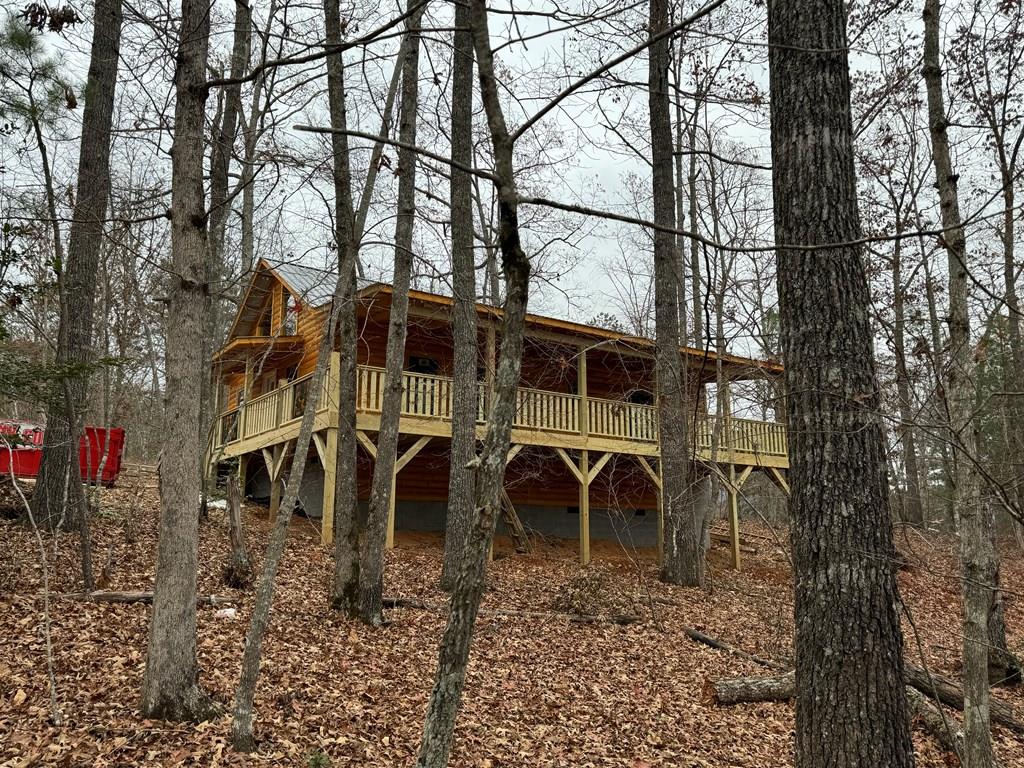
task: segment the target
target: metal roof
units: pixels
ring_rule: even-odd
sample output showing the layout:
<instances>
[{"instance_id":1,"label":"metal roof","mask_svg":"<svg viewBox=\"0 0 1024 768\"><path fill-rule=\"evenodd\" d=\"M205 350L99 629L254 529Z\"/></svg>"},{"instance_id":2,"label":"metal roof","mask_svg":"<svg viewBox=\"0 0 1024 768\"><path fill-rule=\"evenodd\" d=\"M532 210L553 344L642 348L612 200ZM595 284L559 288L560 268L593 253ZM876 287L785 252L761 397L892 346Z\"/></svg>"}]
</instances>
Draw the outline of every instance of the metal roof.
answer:
<instances>
[{"instance_id":1,"label":"metal roof","mask_svg":"<svg viewBox=\"0 0 1024 768\"><path fill-rule=\"evenodd\" d=\"M337 279L337 273L333 271L310 266L294 262L273 262L267 261L268 266L277 273L303 304L313 308L322 306L330 302L333 295Z\"/></svg>"}]
</instances>

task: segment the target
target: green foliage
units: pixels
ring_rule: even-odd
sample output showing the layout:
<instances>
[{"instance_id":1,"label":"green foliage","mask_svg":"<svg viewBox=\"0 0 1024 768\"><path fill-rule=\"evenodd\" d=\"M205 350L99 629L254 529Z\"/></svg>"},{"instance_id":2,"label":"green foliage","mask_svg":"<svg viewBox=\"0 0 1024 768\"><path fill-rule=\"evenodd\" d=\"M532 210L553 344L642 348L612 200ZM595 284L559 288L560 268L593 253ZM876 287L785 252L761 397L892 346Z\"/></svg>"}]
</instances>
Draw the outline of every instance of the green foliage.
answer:
<instances>
[{"instance_id":1,"label":"green foliage","mask_svg":"<svg viewBox=\"0 0 1024 768\"><path fill-rule=\"evenodd\" d=\"M310 753L307 757L307 768L331 768L331 761L329 756L325 753L321 751Z\"/></svg>"},{"instance_id":2,"label":"green foliage","mask_svg":"<svg viewBox=\"0 0 1024 768\"><path fill-rule=\"evenodd\" d=\"M75 108L77 101L70 83L63 75L60 59L49 54L41 38L31 30L25 20L11 14L0 32L0 126L11 132L18 122L52 126L66 110Z\"/></svg>"}]
</instances>

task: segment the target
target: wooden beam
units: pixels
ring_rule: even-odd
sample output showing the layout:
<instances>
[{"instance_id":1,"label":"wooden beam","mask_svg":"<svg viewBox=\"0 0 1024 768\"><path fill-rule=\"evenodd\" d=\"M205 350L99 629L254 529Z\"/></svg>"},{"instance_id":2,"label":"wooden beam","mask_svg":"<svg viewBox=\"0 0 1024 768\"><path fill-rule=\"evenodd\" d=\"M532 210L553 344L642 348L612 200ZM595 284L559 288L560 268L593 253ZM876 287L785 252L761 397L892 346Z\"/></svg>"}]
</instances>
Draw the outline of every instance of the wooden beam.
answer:
<instances>
[{"instance_id":1,"label":"wooden beam","mask_svg":"<svg viewBox=\"0 0 1024 768\"><path fill-rule=\"evenodd\" d=\"M579 350L577 358L577 372L578 376L577 387L577 394L579 398L579 403L578 424L580 433L585 439L589 433L589 410L587 388L587 350L586 346L582 346Z\"/></svg>"},{"instance_id":2,"label":"wooden beam","mask_svg":"<svg viewBox=\"0 0 1024 768\"><path fill-rule=\"evenodd\" d=\"M777 468L773 467L768 467L769 470L779 486L787 496L791 496L791 489L784 474Z\"/></svg>"},{"instance_id":3,"label":"wooden beam","mask_svg":"<svg viewBox=\"0 0 1024 768\"><path fill-rule=\"evenodd\" d=\"M357 429L356 434L357 439L374 461L377 455L376 446L365 432Z\"/></svg>"},{"instance_id":4,"label":"wooden beam","mask_svg":"<svg viewBox=\"0 0 1024 768\"><path fill-rule=\"evenodd\" d=\"M508 452L506 459L506 465L510 463L515 459L525 446L522 444L516 444L511 446Z\"/></svg>"},{"instance_id":5,"label":"wooden beam","mask_svg":"<svg viewBox=\"0 0 1024 768\"><path fill-rule=\"evenodd\" d=\"M738 571L740 570L740 543L738 509L738 485L736 481L735 465L729 465L729 473L730 485L728 492L730 507L729 528L730 526L730 542L733 568Z\"/></svg>"},{"instance_id":6,"label":"wooden beam","mask_svg":"<svg viewBox=\"0 0 1024 768\"><path fill-rule=\"evenodd\" d=\"M585 484L585 479L576 465L564 449L560 447L555 447L555 450L580 484Z\"/></svg>"},{"instance_id":7,"label":"wooden beam","mask_svg":"<svg viewBox=\"0 0 1024 768\"><path fill-rule=\"evenodd\" d=\"M321 544L330 545L333 541L333 520L334 516L338 430L330 427L326 432L326 439L320 454L324 469L323 494L323 499L321 523Z\"/></svg>"},{"instance_id":8,"label":"wooden beam","mask_svg":"<svg viewBox=\"0 0 1024 768\"><path fill-rule=\"evenodd\" d=\"M424 436L417 440L401 457L396 460L395 469L396 474L402 470L431 440L432 436Z\"/></svg>"},{"instance_id":9,"label":"wooden beam","mask_svg":"<svg viewBox=\"0 0 1024 768\"><path fill-rule=\"evenodd\" d=\"M593 466L590 470L587 476L587 485L593 483L597 476L614 454L610 452L606 452L602 456Z\"/></svg>"},{"instance_id":10,"label":"wooden beam","mask_svg":"<svg viewBox=\"0 0 1024 768\"><path fill-rule=\"evenodd\" d=\"M736 481L735 486L737 490L740 490L752 472L754 466L746 466Z\"/></svg>"},{"instance_id":11,"label":"wooden beam","mask_svg":"<svg viewBox=\"0 0 1024 768\"><path fill-rule=\"evenodd\" d=\"M581 565L588 565L590 561L590 531L589 508L589 487L588 452L585 450L580 452L578 477L580 481L579 498L579 529L580 543L579 556Z\"/></svg>"},{"instance_id":12,"label":"wooden beam","mask_svg":"<svg viewBox=\"0 0 1024 768\"><path fill-rule=\"evenodd\" d=\"M654 470L646 458L640 455L636 455L635 457L652 481L655 484L659 491L661 490L661 479L659 473Z\"/></svg>"},{"instance_id":13,"label":"wooden beam","mask_svg":"<svg viewBox=\"0 0 1024 768\"><path fill-rule=\"evenodd\" d=\"M396 492L397 468L393 470L391 480L391 490L389 500L389 504L386 529L386 541L385 543L386 549L390 550L394 548L395 525L396 509Z\"/></svg>"},{"instance_id":14,"label":"wooden beam","mask_svg":"<svg viewBox=\"0 0 1024 768\"><path fill-rule=\"evenodd\" d=\"M312 439L322 466L326 471L327 464L325 438L320 432L314 432L312 435Z\"/></svg>"}]
</instances>

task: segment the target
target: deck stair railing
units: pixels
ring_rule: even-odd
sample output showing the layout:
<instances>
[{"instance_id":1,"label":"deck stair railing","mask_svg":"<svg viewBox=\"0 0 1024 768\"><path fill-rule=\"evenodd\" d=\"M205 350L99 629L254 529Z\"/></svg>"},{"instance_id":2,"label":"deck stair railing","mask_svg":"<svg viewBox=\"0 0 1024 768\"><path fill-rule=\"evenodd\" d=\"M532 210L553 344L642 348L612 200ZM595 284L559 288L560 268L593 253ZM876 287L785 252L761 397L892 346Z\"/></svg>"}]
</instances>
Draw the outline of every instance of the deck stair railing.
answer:
<instances>
[{"instance_id":1,"label":"deck stair railing","mask_svg":"<svg viewBox=\"0 0 1024 768\"><path fill-rule=\"evenodd\" d=\"M523 387L517 391L514 428L564 434L581 434L581 408L586 407L588 436L606 439L617 439L656 444L658 437L657 411L654 406L600 398L588 397ZM242 406L220 414L217 443L223 445L268 434L301 417L313 376L305 376L273 391L250 400ZM402 415L409 418L450 421L452 417L453 382L449 377L403 371ZM728 417L720 423L717 446L720 451L759 454L769 456L785 456L787 449L785 427L779 423ZM381 368L360 365L357 370L357 411L379 415L384 397L385 371ZM709 451L714 443L714 420L701 419L695 430L696 448ZM489 392L485 383L478 386L477 411L478 423L485 423L489 408ZM325 377L318 412L326 411L336 394L332 377Z\"/></svg>"}]
</instances>

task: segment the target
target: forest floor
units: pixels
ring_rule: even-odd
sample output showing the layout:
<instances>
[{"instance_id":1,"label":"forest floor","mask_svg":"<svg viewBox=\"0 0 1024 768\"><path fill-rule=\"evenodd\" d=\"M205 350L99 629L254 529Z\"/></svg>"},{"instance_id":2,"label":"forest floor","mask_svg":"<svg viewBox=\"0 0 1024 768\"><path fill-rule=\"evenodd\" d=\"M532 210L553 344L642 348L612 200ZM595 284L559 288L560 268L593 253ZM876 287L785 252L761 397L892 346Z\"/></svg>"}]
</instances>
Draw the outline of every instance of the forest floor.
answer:
<instances>
[{"instance_id":1,"label":"forest floor","mask_svg":"<svg viewBox=\"0 0 1024 768\"><path fill-rule=\"evenodd\" d=\"M548 542L535 555L500 557L491 565L484 609L532 612L531 616L482 615L478 623L452 760L454 766L747 766L763 768L793 764L793 706L773 703L717 708L706 693L708 680L769 673L749 660L695 643L682 630L691 626L764 658L786 661L791 649L791 581L787 557L766 527L743 524L757 553L746 553L742 572L728 570L726 549L712 549L708 590L673 588L660 584L649 552L632 558L611 544L595 543L595 564L583 578L572 542ZM80 590L76 536L43 537L49 569L53 671L62 726L50 722L40 543L24 522L0 520L0 766L168 766L172 765L409 766L415 759L444 619L442 611L406 608L387 611L390 623L376 630L339 617L325 606L332 557L309 520L295 519L281 569L255 706L260 752L247 757L233 753L229 745L230 715L195 726L140 719L137 706L146 653L149 606L75 602L58 595ZM900 550L913 564L898 577L914 626L905 621L908 657L953 677L959 677L959 588L953 538L912 533L900 538ZM228 549L224 513L214 510L201 532L199 592L236 599L237 617L219 618L215 607L199 607L198 645L202 685L223 703L232 702L253 593L225 588L220 580ZM158 528L156 492L150 488L104 490L100 514L94 524L96 570L107 590L151 590ZM402 534L387 560L386 596L415 599L439 608L440 537ZM1024 556L1007 541L1002 570L1012 648L1024 651ZM574 607L585 612L638 613L643 621L631 625L571 623L561 611ZM258 564L269 530L265 508L246 506L247 539ZM926 734L914 729L919 767L956 765ZM996 749L1005 766L1024 766L1024 743L996 728ZM999 691L996 695L1024 713L1024 691Z\"/></svg>"}]
</instances>

